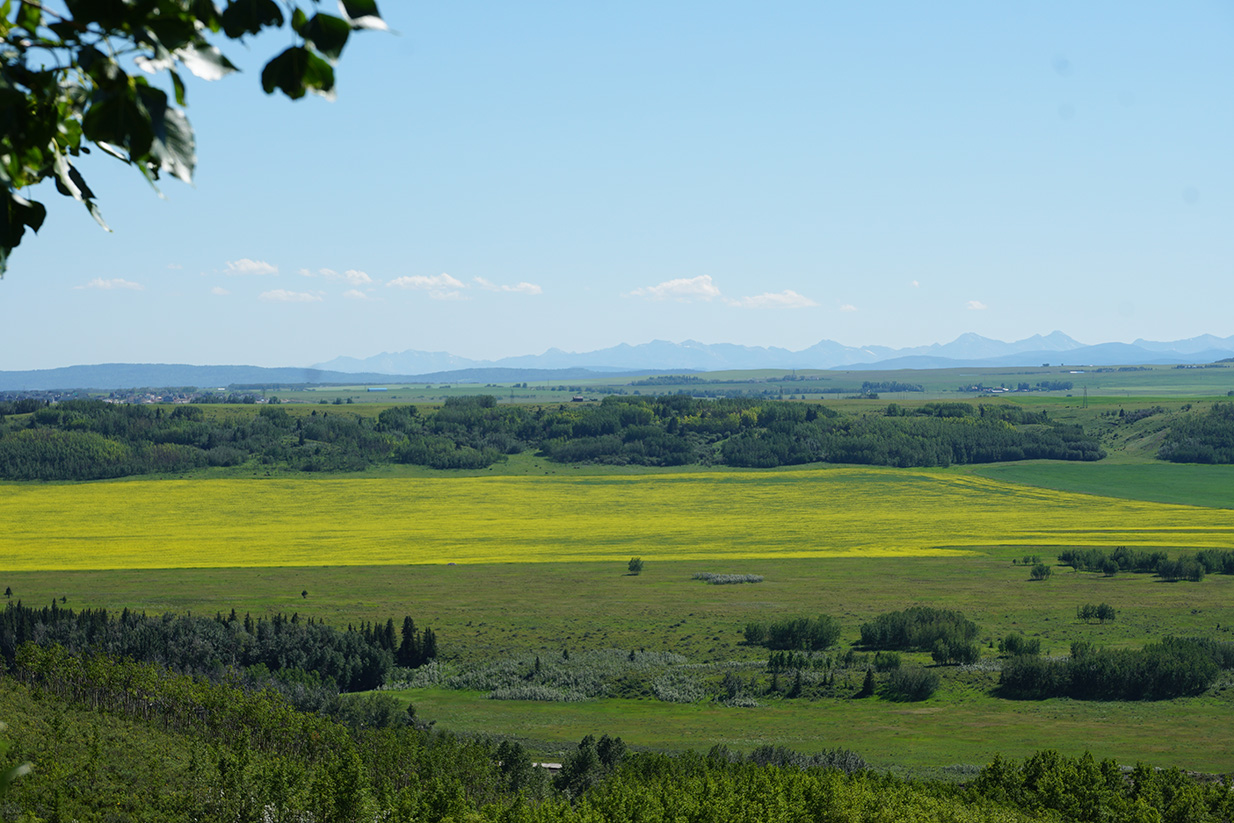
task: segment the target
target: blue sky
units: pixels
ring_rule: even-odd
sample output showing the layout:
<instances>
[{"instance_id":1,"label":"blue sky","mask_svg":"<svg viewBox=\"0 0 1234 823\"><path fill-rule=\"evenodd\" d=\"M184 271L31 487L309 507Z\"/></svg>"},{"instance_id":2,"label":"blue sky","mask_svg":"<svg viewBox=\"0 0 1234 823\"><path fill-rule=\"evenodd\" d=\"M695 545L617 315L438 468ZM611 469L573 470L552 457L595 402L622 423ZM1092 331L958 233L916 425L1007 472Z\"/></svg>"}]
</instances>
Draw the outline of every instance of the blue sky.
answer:
<instances>
[{"instance_id":1,"label":"blue sky","mask_svg":"<svg viewBox=\"0 0 1234 823\"><path fill-rule=\"evenodd\" d=\"M82 167L114 232L101 232L82 208L47 188L48 224L18 249L0 286L0 319L7 336L0 369L23 369L106 362L296 365L414 348L484 358L669 339L803 348L827 337L852 346L943 343L966 331L1009 340L1059 329L1086 343L1234 334L1234 7L1227 2L957 3L414 3L385 1L382 12L396 34L356 34L339 66L338 99L291 102L260 93L260 65L284 46L285 36L224 47L244 73L189 87L188 113L197 132L199 163L194 187L167 180L161 201L135 172L96 154Z\"/></svg>"}]
</instances>

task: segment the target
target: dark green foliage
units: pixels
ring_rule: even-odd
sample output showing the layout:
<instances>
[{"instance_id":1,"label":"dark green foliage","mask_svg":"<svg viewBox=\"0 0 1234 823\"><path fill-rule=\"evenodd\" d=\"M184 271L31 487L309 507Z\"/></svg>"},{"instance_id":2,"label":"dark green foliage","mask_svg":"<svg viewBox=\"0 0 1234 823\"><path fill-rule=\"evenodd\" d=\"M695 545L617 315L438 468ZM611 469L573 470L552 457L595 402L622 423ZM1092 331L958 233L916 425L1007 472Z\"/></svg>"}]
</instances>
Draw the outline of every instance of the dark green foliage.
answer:
<instances>
[{"instance_id":1,"label":"dark green foliage","mask_svg":"<svg viewBox=\"0 0 1234 823\"><path fill-rule=\"evenodd\" d=\"M1050 697L1065 697L1094 700L1159 700L1198 694L1210 686L1221 669L1234 667L1234 644L1203 639L1167 638L1161 642L1147 645L1142 650L1102 649L1083 643L1073 644L1072 657L1066 660L1046 660L1032 656L1018 656L1007 662L1000 675L999 690L1003 696L1022 699L1040 699Z\"/></svg>"},{"instance_id":2,"label":"dark green foliage","mask_svg":"<svg viewBox=\"0 0 1234 823\"><path fill-rule=\"evenodd\" d=\"M628 563L628 572L632 575L638 575L643 569L644 563L641 557L632 557Z\"/></svg>"},{"instance_id":3,"label":"dark green foliage","mask_svg":"<svg viewBox=\"0 0 1234 823\"><path fill-rule=\"evenodd\" d=\"M873 669L867 669L864 677L862 686L858 692L854 695L857 699L873 696L876 690L876 684Z\"/></svg>"},{"instance_id":4,"label":"dark green foliage","mask_svg":"<svg viewBox=\"0 0 1234 823\"><path fill-rule=\"evenodd\" d=\"M60 644L72 652L118 655L141 661L159 661L178 671L217 677L232 669L249 670L251 677L270 679L271 686L309 701L322 700L308 693L326 686L333 690L354 691L373 689L383 684L396 656L392 620L384 626L364 624L357 630L343 632L319 622L299 620L298 615L241 620L233 611L228 618L166 615L150 617L125 610L117 616L101 609L77 611L58 607L54 601L49 608L35 609L10 602L0 614L0 655L11 665L21 644L33 641L43 645ZM411 657L412 665L420 665L436 655L436 638L429 629L417 633L407 617L403 628L412 627ZM279 673L287 671L301 672L291 680Z\"/></svg>"},{"instance_id":5,"label":"dark green foliage","mask_svg":"<svg viewBox=\"0 0 1234 823\"><path fill-rule=\"evenodd\" d=\"M915 606L902 611L881 614L869 623L862 624L860 628L862 645L872 649L915 651L934 651L939 640L949 648L959 649L974 642L978 633L978 626L957 611L923 606Z\"/></svg>"},{"instance_id":6,"label":"dark green foliage","mask_svg":"<svg viewBox=\"0 0 1234 823\"><path fill-rule=\"evenodd\" d=\"M1052 573L1051 567L1043 563L1037 563L1032 568L1030 572L1030 579L1034 581L1042 581L1048 579Z\"/></svg>"},{"instance_id":7,"label":"dark green foliage","mask_svg":"<svg viewBox=\"0 0 1234 823\"><path fill-rule=\"evenodd\" d=\"M829 615L821 615L816 618L796 618L764 624L752 623L747 625L745 633L746 644L761 645L773 650L818 651L829 648L837 642L841 631L839 621Z\"/></svg>"},{"instance_id":8,"label":"dark green foliage","mask_svg":"<svg viewBox=\"0 0 1234 823\"><path fill-rule=\"evenodd\" d=\"M1156 571L1157 576L1169 581L1187 580L1193 582L1201 582L1205 575L1205 565L1193 556L1184 556L1176 558L1164 560L1158 563Z\"/></svg>"},{"instance_id":9,"label":"dark green foliage","mask_svg":"<svg viewBox=\"0 0 1234 823\"><path fill-rule=\"evenodd\" d=\"M35 409L28 419L0 425L0 479L84 480L239 465L247 461L305 471L357 471L381 462L410 463L440 469L484 469L512 454L534 449L553 461L658 466L719 463L742 467L771 467L820 461L901 466L935 466L1033 458L1098 460L1104 453L1078 429L1051 424L1040 414L1000 405L928 404L910 415L847 417L819 405L748 399L700 400L684 396L655 398L609 397L599 404L547 409L499 404L487 395L450 398L441 409L423 415L413 406L387 408L375 419L340 412L292 416L280 405L265 405L257 415L206 416L196 407L177 407L169 416L159 407L117 405L83 399Z\"/></svg>"},{"instance_id":10,"label":"dark green foliage","mask_svg":"<svg viewBox=\"0 0 1234 823\"><path fill-rule=\"evenodd\" d=\"M1193 463L1226 464L1234 462L1234 403L1219 402L1213 404L1208 412L1176 415L1171 421L1158 454L1158 458L1172 462Z\"/></svg>"},{"instance_id":11,"label":"dark green foliage","mask_svg":"<svg viewBox=\"0 0 1234 823\"><path fill-rule=\"evenodd\" d=\"M908 702L926 700L937 690L940 680L939 676L934 672L919 668L901 668L891 672L881 691L881 696L885 699L893 701Z\"/></svg>"},{"instance_id":12,"label":"dark green foliage","mask_svg":"<svg viewBox=\"0 0 1234 823\"><path fill-rule=\"evenodd\" d=\"M998 649L1000 654L1013 657L1023 655L1040 655L1040 638L1034 638L1030 639L1021 634L1013 633L999 640Z\"/></svg>"},{"instance_id":13,"label":"dark green foliage","mask_svg":"<svg viewBox=\"0 0 1234 823\"><path fill-rule=\"evenodd\" d=\"M192 820L268 820L391 821L485 820L518 823L622 823L633 820L741 820L759 823L788 820L912 820L1033 821L1080 820L1212 823L1230 820L1234 803L1227 784L1140 765L1126 773L1112 762L1040 752L1019 763L996 758L968 787L907 780L869 769L860 754L836 747L808 756L774 744L759 746L746 757L718 745L707 755L628 754L619 738L587 736L567 760L555 794L519 743L460 738L404 725L380 729L346 725L324 717L292 710L281 696L171 674L157 666L100 658L86 660L30 645L15 678L0 678L0 701L10 722L11 750L0 753L0 774L18 762L33 761L37 768L14 783L4 799L6 819L123 820L180 823Z\"/></svg>"},{"instance_id":14,"label":"dark green foliage","mask_svg":"<svg viewBox=\"0 0 1234 823\"><path fill-rule=\"evenodd\" d=\"M1059 553L1058 562L1081 571L1100 572L1110 576L1119 571L1143 573L1151 573L1156 571L1159 564L1168 559L1168 555L1162 551L1151 552L1119 546L1110 552L1100 548L1067 549Z\"/></svg>"},{"instance_id":15,"label":"dark green foliage","mask_svg":"<svg viewBox=\"0 0 1234 823\"><path fill-rule=\"evenodd\" d=\"M1231 819L1232 804L1229 788L1224 782L1199 783L1178 769L1155 769L1140 763L1128 772L1114 760L1097 761L1089 754L1071 758L1052 750L1045 750L1026 758L1022 763L997 757L983 769L968 791L970 797L987 799L1003 805L1050 815L1064 820L1105 821L1133 823L1152 820L1174 823L1215 823Z\"/></svg>"},{"instance_id":16,"label":"dark green foliage","mask_svg":"<svg viewBox=\"0 0 1234 823\"><path fill-rule=\"evenodd\" d=\"M1086 622L1092 622L1094 619L1103 624L1115 620L1117 612L1109 603L1102 603L1100 604L1087 604L1077 607L1077 618Z\"/></svg>"}]
</instances>

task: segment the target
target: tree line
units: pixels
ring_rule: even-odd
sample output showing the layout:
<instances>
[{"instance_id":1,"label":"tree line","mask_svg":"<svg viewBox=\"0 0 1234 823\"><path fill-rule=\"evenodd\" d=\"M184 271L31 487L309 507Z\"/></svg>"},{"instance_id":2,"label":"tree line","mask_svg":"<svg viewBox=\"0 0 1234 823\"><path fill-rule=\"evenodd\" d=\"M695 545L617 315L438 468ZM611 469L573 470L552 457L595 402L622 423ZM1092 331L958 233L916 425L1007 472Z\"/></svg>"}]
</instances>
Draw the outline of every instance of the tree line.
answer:
<instances>
[{"instance_id":1,"label":"tree line","mask_svg":"<svg viewBox=\"0 0 1234 823\"><path fill-rule=\"evenodd\" d=\"M425 410L413 405L386 408L376 418L335 410L293 415L273 404L253 412L223 411L207 415L199 406L163 407L69 400L6 418L0 425L0 478L22 480L89 480L247 464L312 472L357 471L378 463L407 463L441 469L480 469L530 449L555 462L661 466L696 464L754 468L822 462L901 466L933 466L1027 459L1095 460L1105 456L1097 441L1077 427L1050 421L1045 414L999 404L931 403L909 410L891 403L881 414L852 416L818 404L749 399L705 400L683 395L650 398L609 396L597 404L549 407L499 405L491 395L449 398L441 408Z\"/></svg>"},{"instance_id":2,"label":"tree line","mask_svg":"<svg viewBox=\"0 0 1234 823\"><path fill-rule=\"evenodd\" d=\"M1153 574L1167 581L1187 580L1193 582L1201 582L1208 573L1234 574L1234 550L1204 549L1192 554L1186 554L1171 558L1163 551L1148 551L1121 546L1109 551L1098 547L1065 549L1058 556L1059 562L1080 571L1099 572L1107 576L1113 576L1121 571Z\"/></svg>"},{"instance_id":3,"label":"tree line","mask_svg":"<svg viewBox=\"0 0 1234 823\"><path fill-rule=\"evenodd\" d=\"M1203 781L1181 771L1140 765L1128 771L1113 761L1041 751L1020 762L997 757L965 783L907 779L871 769L859 754L836 746L808 756L777 745L762 745L745 755L718 744L705 753L632 752L618 737L588 735L564 757L561 773L551 780L518 741L458 737L409 722L384 728L349 726L327 717L296 711L278 694L176 674L160 666L99 656L84 659L53 647L23 646L14 669L0 680L11 748L0 757L0 772L13 763L34 761L38 768L14 782L4 800L6 812L35 819L127 819L136 821L241 820L419 821L476 820L533 823L625 823L631 820L944 820L1009 823L1079 819L1127 823L1152 819L1215 823L1234 816L1234 797L1225 781Z\"/></svg>"},{"instance_id":4,"label":"tree line","mask_svg":"<svg viewBox=\"0 0 1234 823\"><path fill-rule=\"evenodd\" d=\"M1172 462L1189 463L1226 464L1234 463L1234 402L1216 402L1208 411L1177 415L1171 419L1157 456L1161 459Z\"/></svg>"},{"instance_id":5,"label":"tree line","mask_svg":"<svg viewBox=\"0 0 1234 823\"><path fill-rule=\"evenodd\" d=\"M1023 653L1004 664L999 681L999 694L1014 699L1040 699L1059 697L1088 700L1160 700L1199 694L1212 685L1220 671L1234 668L1234 644L1209 639L1169 637L1136 650L1102 648L1083 641L1073 642L1070 659L1047 659Z\"/></svg>"},{"instance_id":6,"label":"tree line","mask_svg":"<svg viewBox=\"0 0 1234 823\"><path fill-rule=\"evenodd\" d=\"M117 615L104 609L75 610L61 607L53 600L49 607L35 608L11 602L0 613L0 656L12 666L22 644L57 645L74 654L103 654L162 664L174 671L219 679L236 672L279 689L301 705L321 706L339 692L372 690L384 685L393 666L418 667L437 657L437 639L431 628L417 629L411 617L404 617L401 634L396 636L394 620L340 630L316 620L276 614L269 618L220 614L213 617L167 614L151 616L126 609Z\"/></svg>"}]
</instances>

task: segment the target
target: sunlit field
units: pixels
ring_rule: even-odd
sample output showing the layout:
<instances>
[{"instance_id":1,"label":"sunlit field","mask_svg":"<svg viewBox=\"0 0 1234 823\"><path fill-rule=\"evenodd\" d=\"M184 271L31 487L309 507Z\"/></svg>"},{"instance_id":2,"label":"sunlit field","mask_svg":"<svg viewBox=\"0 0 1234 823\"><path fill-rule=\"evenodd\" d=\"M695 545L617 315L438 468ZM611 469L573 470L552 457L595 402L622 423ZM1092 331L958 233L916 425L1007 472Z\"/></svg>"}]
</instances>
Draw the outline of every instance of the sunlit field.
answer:
<instances>
[{"instance_id":1,"label":"sunlit field","mask_svg":"<svg viewBox=\"0 0 1234 823\"><path fill-rule=\"evenodd\" d=\"M162 568L535 562L628 559L632 554L672 560L948 555L984 547L1143 546L1175 548L1234 547L1234 511L1125 500L1028 487L953 472L855 468L812 471L693 473L654 476L386 478L275 478L264 480L152 480L62 485L6 484L0 497L0 568L8 570Z\"/></svg>"}]
</instances>

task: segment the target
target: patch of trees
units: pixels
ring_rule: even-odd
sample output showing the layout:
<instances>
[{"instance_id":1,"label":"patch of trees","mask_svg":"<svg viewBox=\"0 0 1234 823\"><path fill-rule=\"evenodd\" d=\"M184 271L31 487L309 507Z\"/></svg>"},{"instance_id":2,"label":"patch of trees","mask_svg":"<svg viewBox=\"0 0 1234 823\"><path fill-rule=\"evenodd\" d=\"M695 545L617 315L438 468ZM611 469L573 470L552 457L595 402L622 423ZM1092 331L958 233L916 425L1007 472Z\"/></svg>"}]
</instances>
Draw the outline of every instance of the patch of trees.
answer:
<instances>
[{"instance_id":1,"label":"patch of trees","mask_svg":"<svg viewBox=\"0 0 1234 823\"><path fill-rule=\"evenodd\" d=\"M880 392L924 392L924 387L920 384L908 383L897 381L880 381L876 382L866 381L862 383L861 394L876 394Z\"/></svg>"},{"instance_id":2,"label":"patch of trees","mask_svg":"<svg viewBox=\"0 0 1234 823\"><path fill-rule=\"evenodd\" d=\"M308 471L358 471L378 463L401 462L443 469L482 469L513 454L533 449L554 462L662 466L702 463L754 468L822 462L902 466L933 466L1027 459L1095 460L1105 456L1097 441L1079 428L1050 422L1043 414L1005 405L930 403L909 412L890 405L887 416L853 417L819 405L747 398L708 400L682 395L649 398L611 396L600 403L549 408L498 404L492 395L451 398L435 412L408 406L388 408L376 418L336 411L294 415L277 405L265 405L256 414L236 412L206 415L200 407L127 405L75 399L35 409L27 416L0 424L0 478L26 480L87 480L245 464Z\"/></svg>"},{"instance_id":3,"label":"patch of trees","mask_svg":"<svg viewBox=\"0 0 1234 823\"><path fill-rule=\"evenodd\" d=\"M1207 549L1199 551L1194 555L1181 555L1172 559L1163 551L1144 551L1120 546L1110 552L1100 548L1066 549L1058 555L1059 562L1081 571L1100 572L1107 576L1113 576L1120 571L1152 573L1168 581L1186 580L1193 582L1201 582L1206 573L1234 574L1234 550Z\"/></svg>"},{"instance_id":4,"label":"patch of trees","mask_svg":"<svg viewBox=\"0 0 1234 823\"><path fill-rule=\"evenodd\" d=\"M931 652L936 663L973 663L979 658L980 653L974 641L978 633L978 626L957 611L923 606L914 606L902 611L880 614L873 621L860 625L861 645L871 649L875 649Z\"/></svg>"},{"instance_id":5,"label":"patch of trees","mask_svg":"<svg viewBox=\"0 0 1234 823\"><path fill-rule=\"evenodd\" d=\"M211 618L189 615L146 616L126 609L117 615L104 609L75 611L53 603L48 607L34 609L17 602L0 611L0 655L11 665L23 643L60 646L74 654L102 654L160 663L178 672L220 678L230 671L249 671L255 676L270 675L274 686L288 692L304 693L304 700L320 698L313 694L319 685L335 692L371 690L383 685L394 663L414 668L431 660L437 655L437 639L431 629L418 630L410 617L404 617L401 637L396 634L393 620L341 631L316 620L278 614L270 618L231 615Z\"/></svg>"},{"instance_id":6,"label":"patch of trees","mask_svg":"<svg viewBox=\"0 0 1234 823\"><path fill-rule=\"evenodd\" d=\"M1040 654L1040 638L1028 638L1018 633L1012 633L999 640L998 649L1000 654L1013 657L1023 655L1030 655L1035 656Z\"/></svg>"},{"instance_id":7,"label":"patch of trees","mask_svg":"<svg viewBox=\"0 0 1234 823\"><path fill-rule=\"evenodd\" d=\"M1220 670L1234 668L1234 644L1206 639L1169 637L1138 650L1100 648L1084 642L1073 642L1071 658L1049 659L1026 655L1015 657L1004 665L1000 676L999 691L1002 696L1019 699L1041 699L1056 697L1091 700L1160 700L1199 694L1212 684Z\"/></svg>"},{"instance_id":8,"label":"patch of trees","mask_svg":"<svg viewBox=\"0 0 1234 823\"><path fill-rule=\"evenodd\" d=\"M1177 415L1171 420L1158 453L1158 458L1172 462L1191 463L1226 464L1234 463L1234 403L1219 402L1213 404L1208 412Z\"/></svg>"},{"instance_id":9,"label":"patch of trees","mask_svg":"<svg viewBox=\"0 0 1234 823\"><path fill-rule=\"evenodd\" d=\"M746 625L744 634L746 643L753 645L760 645L772 650L821 651L833 646L838 641L841 630L840 622L827 614L815 618L803 617L771 622L767 624L752 622Z\"/></svg>"},{"instance_id":10,"label":"patch of trees","mask_svg":"<svg viewBox=\"0 0 1234 823\"><path fill-rule=\"evenodd\" d=\"M937 673L916 667L908 668L898 668L891 672L881 690L881 696L885 699L898 702L914 702L928 699L937 690L940 680Z\"/></svg>"},{"instance_id":11,"label":"patch of trees","mask_svg":"<svg viewBox=\"0 0 1234 823\"><path fill-rule=\"evenodd\" d=\"M280 694L176 674L161 666L101 656L81 658L56 647L26 646L0 686L11 750L0 754L0 772L15 763L36 759L40 767L13 783L3 801L13 819L254 820L404 821L425 820L504 820L525 823L621 823L630 820L780 820L785 816L813 820L1162 820L1207 823L1229 820L1232 800L1227 782L1200 780L1181 771L1140 765L1128 773L1115 763L1042 751L1020 762L996 758L966 786L900 778L889 772L870 770L860 754L840 748L807 755L774 745L762 745L746 756L717 745L707 753L630 752L618 737L589 735L567 758L562 776L551 782L520 743L437 732L399 712L403 722L349 724L294 710ZM372 717L395 699L378 693Z\"/></svg>"},{"instance_id":12,"label":"patch of trees","mask_svg":"<svg viewBox=\"0 0 1234 823\"><path fill-rule=\"evenodd\" d=\"M1087 604L1077 607L1077 619L1090 623L1095 620L1102 624L1114 621L1116 617L1117 613L1113 606L1105 602L1098 604Z\"/></svg>"}]
</instances>

